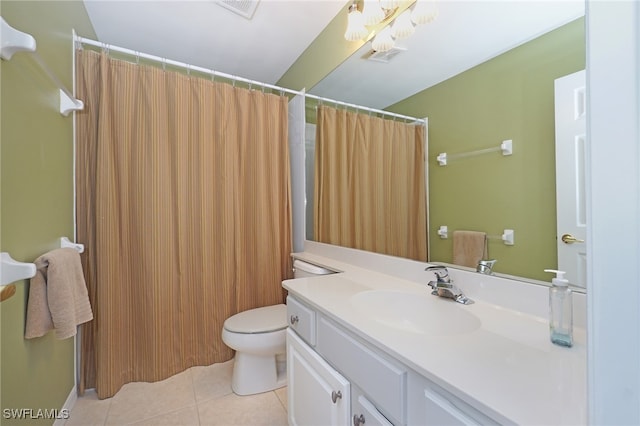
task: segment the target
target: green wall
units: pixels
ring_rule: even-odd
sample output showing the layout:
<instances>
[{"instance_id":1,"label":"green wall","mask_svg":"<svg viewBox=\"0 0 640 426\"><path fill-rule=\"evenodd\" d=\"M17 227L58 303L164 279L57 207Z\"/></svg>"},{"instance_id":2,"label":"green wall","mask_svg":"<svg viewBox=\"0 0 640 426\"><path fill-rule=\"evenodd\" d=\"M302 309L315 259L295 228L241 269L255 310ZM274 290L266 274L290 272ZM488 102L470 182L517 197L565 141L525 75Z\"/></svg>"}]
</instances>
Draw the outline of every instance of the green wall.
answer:
<instances>
[{"instance_id":1,"label":"green wall","mask_svg":"<svg viewBox=\"0 0 640 426\"><path fill-rule=\"evenodd\" d=\"M30 262L46 251L56 248L60 237L65 236L73 238L73 117L64 117L58 111L58 90L42 71L29 53L19 52L9 61L2 61L0 67L1 91L0 138L0 250L9 253L16 260ZM28 280L17 283L17 294L0 305L1 361L1 408L28 409L60 409L74 386L74 339L56 340L52 333L40 338L29 340L23 339L28 288ZM36 40L38 53L53 72L68 88L72 88L72 28L83 36L96 38L82 1L11 1L1 0L0 15L14 28L32 35ZM0 415L0 424L53 424L51 419L6 419Z\"/></svg>"},{"instance_id":2,"label":"green wall","mask_svg":"<svg viewBox=\"0 0 640 426\"><path fill-rule=\"evenodd\" d=\"M584 19L581 18L387 108L395 112L429 119L429 164L431 261L452 262L452 239L441 240L436 233L440 225L447 225L450 231L458 229L476 230L499 236L503 229L515 229L515 246L507 246L498 240L489 242L489 257L498 259L495 270L499 272L548 281L549 277L542 269L557 267L555 180L554 79L585 68L585 42ZM450 162L447 166L439 166L435 157L442 152L453 154L499 146L502 140L513 139L513 155L508 157L495 153Z\"/></svg>"}]
</instances>

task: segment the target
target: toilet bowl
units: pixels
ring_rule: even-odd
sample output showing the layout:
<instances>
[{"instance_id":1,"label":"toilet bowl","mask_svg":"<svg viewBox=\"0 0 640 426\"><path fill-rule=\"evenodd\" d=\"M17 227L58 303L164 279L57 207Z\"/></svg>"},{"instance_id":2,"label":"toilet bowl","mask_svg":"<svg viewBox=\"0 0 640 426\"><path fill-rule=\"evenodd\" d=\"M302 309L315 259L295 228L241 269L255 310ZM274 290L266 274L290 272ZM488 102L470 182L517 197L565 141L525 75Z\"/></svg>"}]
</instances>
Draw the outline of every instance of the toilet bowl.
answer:
<instances>
[{"instance_id":1,"label":"toilet bowl","mask_svg":"<svg viewBox=\"0 0 640 426\"><path fill-rule=\"evenodd\" d=\"M232 380L232 390L239 395L248 395L265 392L282 387L286 385L286 336L287 321L286 316L286 305L280 304L243 311L225 320L222 335L222 339L225 344L236 351L234 362Z\"/></svg>"},{"instance_id":2,"label":"toilet bowl","mask_svg":"<svg viewBox=\"0 0 640 426\"><path fill-rule=\"evenodd\" d=\"M224 322L222 339L225 344L236 351L232 377L232 390L239 395L248 395L265 392L285 386L287 382L286 365L286 341L287 315L286 305L280 304L243 311L231 317ZM294 278L310 277L334 273L334 271L296 259L293 264L294 270Z\"/></svg>"}]
</instances>

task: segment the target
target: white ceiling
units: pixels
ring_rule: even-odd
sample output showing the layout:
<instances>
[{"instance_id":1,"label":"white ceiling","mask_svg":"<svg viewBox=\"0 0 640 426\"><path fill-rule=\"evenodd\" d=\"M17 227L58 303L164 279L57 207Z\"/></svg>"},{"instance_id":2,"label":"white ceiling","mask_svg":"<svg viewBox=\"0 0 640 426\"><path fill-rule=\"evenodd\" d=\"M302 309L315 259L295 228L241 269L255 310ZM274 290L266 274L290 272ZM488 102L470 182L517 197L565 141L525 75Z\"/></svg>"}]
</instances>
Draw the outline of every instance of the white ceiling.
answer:
<instances>
[{"instance_id":1,"label":"white ceiling","mask_svg":"<svg viewBox=\"0 0 640 426\"><path fill-rule=\"evenodd\" d=\"M83 0L99 41L105 43L146 53L271 84L276 83L315 38L346 4L346 0L261 0L250 20L222 7L213 0L184 0L180 1L158 0L125 1L121 0Z\"/></svg>"},{"instance_id":2,"label":"white ceiling","mask_svg":"<svg viewBox=\"0 0 640 426\"><path fill-rule=\"evenodd\" d=\"M212 0L153 1L83 0L97 36L98 41L267 83L275 84L316 37L346 4L346 0L261 0L251 20L225 9ZM383 108L495 56L584 14L584 0L465 0L439 0L439 15L434 22L418 27L415 34L403 43L408 49L386 64L361 59L370 49L369 42L322 81L308 91L316 95L375 108Z\"/></svg>"}]
</instances>

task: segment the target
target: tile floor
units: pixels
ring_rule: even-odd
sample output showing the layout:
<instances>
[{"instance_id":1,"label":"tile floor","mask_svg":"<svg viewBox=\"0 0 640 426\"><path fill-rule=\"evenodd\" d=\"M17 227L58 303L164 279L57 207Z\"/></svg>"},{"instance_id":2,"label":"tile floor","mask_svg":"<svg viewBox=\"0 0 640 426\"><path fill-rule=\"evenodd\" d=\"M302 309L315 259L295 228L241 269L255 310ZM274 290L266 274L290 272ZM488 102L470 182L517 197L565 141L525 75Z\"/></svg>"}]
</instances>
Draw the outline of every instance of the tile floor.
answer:
<instances>
[{"instance_id":1,"label":"tile floor","mask_svg":"<svg viewBox=\"0 0 640 426\"><path fill-rule=\"evenodd\" d=\"M205 367L194 367L160 382L152 383L128 383L112 398L99 400L93 391L88 392L82 397L78 399L65 426L114 425L174 425L187 426L210 425L287 425L287 394L286 387L273 391L250 396L236 396L231 389L231 379L233 360Z\"/></svg>"}]
</instances>

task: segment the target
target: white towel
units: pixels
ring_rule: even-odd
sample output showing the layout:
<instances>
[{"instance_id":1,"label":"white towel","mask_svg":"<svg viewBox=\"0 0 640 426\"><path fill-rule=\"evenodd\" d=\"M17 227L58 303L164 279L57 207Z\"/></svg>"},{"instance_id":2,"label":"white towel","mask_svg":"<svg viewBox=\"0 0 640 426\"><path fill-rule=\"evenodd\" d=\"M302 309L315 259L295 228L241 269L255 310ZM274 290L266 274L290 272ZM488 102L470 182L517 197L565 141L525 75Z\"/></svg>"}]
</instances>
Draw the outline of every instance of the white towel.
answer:
<instances>
[{"instance_id":1,"label":"white towel","mask_svg":"<svg viewBox=\"0 0 640 426\"><path fill-rule=\"evenodd\" d=\"M93 319L93 317L79 254L74 248L61 248L48 252L35 260L37 270L36 274L30 281L25 338L29 339L42 336L54 328L58 339L65 339L76 335L78 325Z\"/></svg>"}]
</instances>

